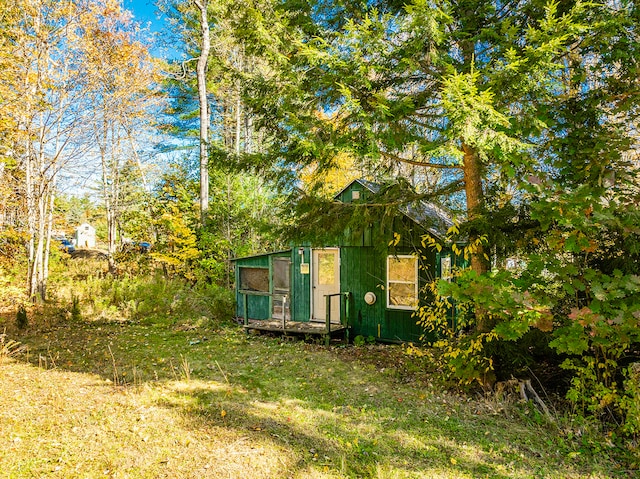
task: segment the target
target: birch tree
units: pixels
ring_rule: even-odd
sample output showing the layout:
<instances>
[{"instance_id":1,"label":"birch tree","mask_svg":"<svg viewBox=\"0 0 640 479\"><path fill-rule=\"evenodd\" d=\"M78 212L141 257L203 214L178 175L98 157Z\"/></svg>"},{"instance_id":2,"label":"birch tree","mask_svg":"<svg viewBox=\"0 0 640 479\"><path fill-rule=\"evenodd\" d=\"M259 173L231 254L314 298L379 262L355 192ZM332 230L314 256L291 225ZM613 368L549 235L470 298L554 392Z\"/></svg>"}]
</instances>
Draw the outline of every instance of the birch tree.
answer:
<instances>
[{"instance_id":1,"label":"birch tree","mask_svg":"<svg viewBox=\"0 0 640 479\"><path fill-rule=\"evenodd\" d=\"M82 125L86 119L85 96L78 53L77 32L78 27L77 16L82 6L71 2L62 3L46 0L20 3L19 14L8 33L12 38L14 51L18 60L11 72L20 80L18 105L13 118L15 127L20 133L20 139L13 152L24 173L28 239L28 269L27 292L31 299L44 299L46 295L53 212L53 205L57 178L61 169L69 165L84 153L86 145Z\"/></svg>"},{"instance_id":2,"label":"birch tree","mask_svg":"<svg viewBox=\"0 0 640 479\"><path fill-rule=\"evenodd\" d=\"M210 122L209 113L207 91L207 65L209 57L210 45L210 33L208 15L208 0L192 0L198 10L198 14L200 29L200 53L197 63L197 77L199 108L199 116L200 122L199 133L200 194L200 201L201 219L204 224L209 204L209 173L208 168L209 120Z\"/></svg>"},{"instance_id":3,"label":"birch tree","mask_svg":"<svg viewBox=\"0 0 640 479\"><path fill-rule=\"evenodd\" d=\"M119 236L118 227L121 214L122 182L128 180L122 177L122 171L128 160L139 164L137 153L137 135L143 135L152 123L153 109L158 107L157 83L158 79L157 66L151 58L148 47L136 37L136 25L129 14L119 2L109 1L94 4L83 17L83 54L86 62L87 88L90 94L93 117L91 123L91 134L96 146L101 173L101 187L107 221L107 235L109 270L116 273L115 255Z\"/></svg>"}]
</instances>

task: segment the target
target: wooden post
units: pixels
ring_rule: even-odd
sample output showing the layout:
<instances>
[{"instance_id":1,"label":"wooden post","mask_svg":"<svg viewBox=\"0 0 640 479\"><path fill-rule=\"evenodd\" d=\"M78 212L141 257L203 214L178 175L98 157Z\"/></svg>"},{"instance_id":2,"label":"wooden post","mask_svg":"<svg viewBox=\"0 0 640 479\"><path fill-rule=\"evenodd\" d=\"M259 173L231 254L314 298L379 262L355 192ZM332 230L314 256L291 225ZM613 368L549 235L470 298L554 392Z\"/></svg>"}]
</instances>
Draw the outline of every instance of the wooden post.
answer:
<instances>
[{"instance_id":1,"label":"wooden post","mask_svg":"<svg viewBox=\"0 0 640 479\"><path fill-rule=\"evenodd\" d=\"M327 295L325 296L326 304L326 311L325 315L326 319L326 332L330 334L331 328L331 299L331 295Z\"/></svg>"},{"instance_id":2,"label":"wooden post","mask_svg":"<svg viewBox=\"0 0 640 479\"><path fill-rule=\"evenodd\" d=\"M330 342L331 326L331 295L325 295L326 303L326 309L325 318L326 316L325 346L329 346Z\"/></svg>"},{"instance_id":3,"label":"wooden post","mask_svg":"<svg viewBox=\"0 0 640 479\"><path fill-rule=\"evenodd\" d=\"M344 308L345 312L344 317L344 321L340 320L345 328L344 335L345 343L349 344L349 331L350 309L351 308L350 303L351 293L347 291L344 295Z\"/></svg>"},{"instance_id":4,"label":"wooden post","mask_svg":"<svg viewBox=\"0 0 640 479\"><path fill-rule=\"evenodd\" d=\"M283 334L286 330L286 311L287 295L283 295L282 304L282 320Z\"/></svg>"},{"instance_id":5,"label":"wooden post","mask_svg":"<svg viewBox=\"0 0 640 479\"><path fill-rule=\"evenodd\" d=\"M247 295L246 293L242 293L243 295L243 299L244 325L247 326L249 325L248 310L248 304Z\"/></svg>"}]
</instances>

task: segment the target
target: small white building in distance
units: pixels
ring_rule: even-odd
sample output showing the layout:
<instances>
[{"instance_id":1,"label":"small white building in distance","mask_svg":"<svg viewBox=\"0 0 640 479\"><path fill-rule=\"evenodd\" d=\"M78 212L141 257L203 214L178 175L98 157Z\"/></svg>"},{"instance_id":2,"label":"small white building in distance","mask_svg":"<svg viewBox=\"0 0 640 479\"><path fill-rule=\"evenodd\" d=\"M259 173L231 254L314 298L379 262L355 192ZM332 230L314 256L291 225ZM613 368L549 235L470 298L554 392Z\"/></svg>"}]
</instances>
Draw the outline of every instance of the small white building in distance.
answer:
<instances>
[{"instance_id":1,"label":"small white building in distance","mask_svg":"<svg viewBox=\"0 0 640 479\"><path fill-rule=\"evenodd\" d=\"M96 229L87 223L83 223L76 229L75 238L75 244L76 248L95 248L96 240Z\"/></svg>"}]
</instances>

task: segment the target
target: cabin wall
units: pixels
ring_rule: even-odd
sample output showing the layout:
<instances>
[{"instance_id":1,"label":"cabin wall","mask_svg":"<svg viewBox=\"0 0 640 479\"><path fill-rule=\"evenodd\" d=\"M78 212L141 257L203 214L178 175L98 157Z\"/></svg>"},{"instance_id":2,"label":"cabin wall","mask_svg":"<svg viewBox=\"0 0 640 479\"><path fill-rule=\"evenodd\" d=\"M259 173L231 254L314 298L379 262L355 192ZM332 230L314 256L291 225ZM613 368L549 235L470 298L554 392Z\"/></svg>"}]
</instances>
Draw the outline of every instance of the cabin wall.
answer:
<instances>
[{"instance_id":1,"label":"cabin wall","mask_svg":"<svg viewBox=\"0 0 640 479\"><path fill-rule=\"evenodd\" d=\"M311 289L311 271L310 267L311 257L311 249L307 246L302 247L294 247L292 250L292 266L291 285L292 291L291 314L292 320L303 322L309 321L311 317L311 307L310 303Z\"/></svg>"},{"instance_id":2,"label":"cabin wall","mask_svg":"<svg viewBox=\"0 0 640 479\"><path fill-rule=\"evenodd\" d=\"M387 278L386 263L387 255L416 254L415 250L411 249L378 250L372 247L341 247L341 291L352 293L350 324L352 328L351 335L355 337L359 335L367 337L372 336L379 340L394 341L418 341L424 333L419 325L413 311L396 309L387 307L386 291L386 282ZM422 250L419 253L419 282L418 286L420 293L427 282L432 280L436 272L436 256L434 252ZM376 302L370 305L365 302L364 297L367 292L373 292L376 296Z\"/></svg>"},{"instance_id":3,"label":"cabin wall","mask_svg":"<svg viewBox=\"0 0 640 479\"><path fill-rule=\"evenodd\" d=\"M446 248L438 252L422 246L423 238L427 232L425 228L406 216L402 215L385 225L372 225L359 231L347 231L336 241L337 245L324 245L340 248L340 281L341 291L351 293L349 322L352 338L359 335L385 341L419 341L424 335L414 311L388 308L386 299L387 267L387 256L412 254L419 258L418 286L421 306L430 299L424 296L424 285L442 276L442 258L451 257L452 266L466 266L465 261ZM271 287L272 293L272 258L286 256L291 259L290 284L290 320L305 322L311 319L312 248L308 245L294 246L290 252L269 254L236 260L236 291L239 317L244 317L243 296L240 292L240 272L242 267L268 268ZM258 296L250 295L248 299L249 318L254 319L270 319L273 305L270 295ZM356 201L365 201L369 191L359 183L355 182L335 198L345 203ZM376 303L368 305L363 298L368 291L376 295ZM456 310L452 310L452 319Z\"/></svg>"},{"instance_id":4,"label":"cabin wall","mask_svg":"<svg viewBox=\"0 0 640 479\"><path fill-rule=\"evenodd\" d=\"M262 270L268 275L267 290L261 294L255 291L256 294L247 295L247 307L250 319L255 319L262 320L271 319L273 306L271 295L273 292L273 270L272 263L274 258L279 258L283 257L290 258L291 252L280 252L244 258L235 259L236 308L236 317L245 318L244 303L244 296L241 292L242 290L241 277L243 268L254 268Z\"/></svg>"}]
</instances>

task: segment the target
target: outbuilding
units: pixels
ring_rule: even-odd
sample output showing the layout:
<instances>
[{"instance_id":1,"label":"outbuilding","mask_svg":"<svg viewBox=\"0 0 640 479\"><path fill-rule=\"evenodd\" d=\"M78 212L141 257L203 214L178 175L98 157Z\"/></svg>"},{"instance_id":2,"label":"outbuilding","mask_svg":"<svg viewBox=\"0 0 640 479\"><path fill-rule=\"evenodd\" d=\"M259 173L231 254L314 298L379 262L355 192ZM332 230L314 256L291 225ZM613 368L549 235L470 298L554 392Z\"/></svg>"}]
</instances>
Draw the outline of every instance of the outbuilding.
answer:
<instances>
[{"instance_id":1,"label":"outbuilding","mask_svg":"<svg viewBox=\"0 0 640 479\"><path fill-rule=\"evenodd\" d=\"M443 210L424 200L400 208L397 216L385 228L379 224L371 224L358 230L345 231L339 238L321 245L297 244L286 250L235 259L237 314L247 329L280 331L285 333L322 334L327 340L333 335L341 333L388 342L419 341L424 334L416 314L419 307L429 301L424 286L435 278L449 278L453 267L464 262L445 245L439 252L426 246L424 239L428 235L443 243L448 229L454 224ZM380 185L364 180L354 180L334 198L341 203L362 202L365 206L370 196L378 193Z\"/></svg>"},{"instance_id":2,"label":"outbuilding","mask_svg":"<svg viewBox=\"0 0 640 479\"><path fill-rule=\"evenodd\" d=\"M76 229L75 236L75 246L78 248L95 248L96 244L96 231L94 227L87 223L83 223Z\"/></svg>"}]
</instances>

